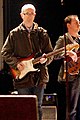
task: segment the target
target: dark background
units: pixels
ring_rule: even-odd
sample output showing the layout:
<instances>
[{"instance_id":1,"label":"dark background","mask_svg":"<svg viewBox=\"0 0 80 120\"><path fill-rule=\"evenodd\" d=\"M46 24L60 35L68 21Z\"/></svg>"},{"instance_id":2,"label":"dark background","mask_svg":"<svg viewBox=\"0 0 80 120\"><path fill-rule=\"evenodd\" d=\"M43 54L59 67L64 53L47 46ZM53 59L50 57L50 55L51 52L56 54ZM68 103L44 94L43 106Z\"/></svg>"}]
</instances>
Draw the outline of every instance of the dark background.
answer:
<instances>
[{"instance_id":1,"label":"dark background","mask_svg":"<svg viewBox=\"0 0 80 120\"><path fill-rule=\"evenodd\" d=\"M19 25L22 21L22 19L20 17L20 11L22 6L26 3L32 3L36 7L37 13L35 20L39 25L40 26L46 29L47 29L49 36L50 36L53 47L55 46L56 41L60 35L64 34L64 32L63 21L66 16L72 14L77 14L80 18L80 9L79 11L80 5L80 1L78 0L3 0L3 5L4 23L4 42L10 30L14 28ZM59 69L61 62L60 60L56 61L55 60L47 67L49 68L49 72L50 78L49 82L45 91L45 93L51 93L56 92L59 88L59 83L57 81L57 77ZM12 78L8 73L8 76L5 75L7 75L6 68L7 70L7 66L8 65L4 64L4 69L0 74L2 75L2 79L0 81L1 82L0 87L1 94L8 94L8 90L9 91L13 90L12 79ZM6 74L4 74L4 70L5 72ZM3 81L5 82L2 82Z\"/></svg>"}]
</instances>

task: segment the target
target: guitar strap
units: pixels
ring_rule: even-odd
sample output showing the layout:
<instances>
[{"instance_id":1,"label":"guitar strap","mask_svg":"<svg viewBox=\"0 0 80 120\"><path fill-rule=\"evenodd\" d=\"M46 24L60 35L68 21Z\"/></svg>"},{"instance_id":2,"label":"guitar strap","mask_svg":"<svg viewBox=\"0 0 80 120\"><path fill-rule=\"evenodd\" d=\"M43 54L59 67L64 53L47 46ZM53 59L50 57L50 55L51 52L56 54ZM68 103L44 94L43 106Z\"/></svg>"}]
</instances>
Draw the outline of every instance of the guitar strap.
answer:
<instances>
[{"instance_id":1,"label":"guitar strap","mask_svg":"<svg viewBox=\"0 0 80 120\"><path fill-rule=\"evenodd\" d=\"M66 37L67 35L69 39L73 44L77 43L72 37L69 33L66 33Z\"/></svg>"},{"instance_id":2,"label":"guitar strap","mask_svg":"<svg viewBox=\"0 0 80 120\"><path fill-rule=\"evenodd\" d=\"M78 37L74 39L73 38L69 33L66 33L66 35L73 44L77 43L80 44L79 42L80 40L80 35L78 35ZM78 50L78 48L76 48L75 51L76 53Z\"/></svg>"}]
</instances>

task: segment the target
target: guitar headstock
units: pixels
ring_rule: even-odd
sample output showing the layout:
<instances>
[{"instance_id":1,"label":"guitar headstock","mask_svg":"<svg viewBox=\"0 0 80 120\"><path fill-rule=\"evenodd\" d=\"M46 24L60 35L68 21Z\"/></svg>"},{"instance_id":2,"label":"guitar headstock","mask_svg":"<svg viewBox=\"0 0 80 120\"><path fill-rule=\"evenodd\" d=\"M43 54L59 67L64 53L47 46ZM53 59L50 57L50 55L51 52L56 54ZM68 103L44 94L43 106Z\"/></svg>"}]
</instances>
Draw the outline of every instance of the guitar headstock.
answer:
<instances>
[{"instance_id":1,"label":"guitar headstock","mask_svg":"<svg viewBox=\"0 0 80 120\"><path fill-rule=\"evenodd\" d=\"M79 44L78 43L74 43L72 44L68 44L66 47L66 49L70 51L71 50L75 49L78 50L79 46Z\"/></svg>"}]
</instances>

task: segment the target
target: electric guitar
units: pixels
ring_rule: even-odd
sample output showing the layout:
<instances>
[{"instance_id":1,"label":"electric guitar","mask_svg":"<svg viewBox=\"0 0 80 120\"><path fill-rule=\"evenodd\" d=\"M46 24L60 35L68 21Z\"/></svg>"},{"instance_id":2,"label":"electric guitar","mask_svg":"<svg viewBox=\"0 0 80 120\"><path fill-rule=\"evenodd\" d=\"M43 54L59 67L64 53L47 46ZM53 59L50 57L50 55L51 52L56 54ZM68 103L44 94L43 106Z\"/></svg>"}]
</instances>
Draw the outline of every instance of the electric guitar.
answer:
<instances>
[{"instance_id":1,"label":"electric guitar","mask_svg":"<svg viewBox=\"0 0 80 120\"><path fill-rule=\"evenodd\" d=\"M27 76L27 73L39 70L37 69L35 69L34 66L35 64L39 63L41 58L42 58L42 56L38 57L39 58L34 59L34 55L33 54L27 58L23 59L18 59L20 60L21 60L21 61L24 65L25 66L24 70L20 71L17 69L17 70L10 67L11 71L12 74L15 79L17 79L15 78L22 79L26 74ZM64 52L65 48L65 47L62 47L62 48L55 50L54 50L51 52L47 54L46 54L45 58L49 58L49 57L57 54L61 52ZM79 48L79 44L77 43L73 44L68 44L66 47L66 50L70 50L68 51Z\"/></svg>"},{"instance_id":2,"label":"electric guitar","mask_svg":"<svg viewBox=\"0 0 80 120\"><path fill-rule=\"evenodd\" d=\"M80 65L80 52L77 53L78 58L77 62L75 62L69 57L67 61L68 63L68 73L72 75L74 75L78 73L79 73Z\"/></svg>"}]
</instances>

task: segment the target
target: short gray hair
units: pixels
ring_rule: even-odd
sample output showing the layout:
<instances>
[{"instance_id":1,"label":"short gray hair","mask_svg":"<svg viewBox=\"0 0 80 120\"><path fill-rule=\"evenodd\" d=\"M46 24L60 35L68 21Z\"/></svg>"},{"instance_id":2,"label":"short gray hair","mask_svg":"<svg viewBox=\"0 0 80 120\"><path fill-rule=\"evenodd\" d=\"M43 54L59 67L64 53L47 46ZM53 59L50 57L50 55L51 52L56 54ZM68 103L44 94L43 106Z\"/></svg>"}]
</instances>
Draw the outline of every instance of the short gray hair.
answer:
<instances>
[{"instance_id":1,"label":"short gray hair","mask_svg":"<svg viewBox=\"0 0 80 120\"><path fill-rule=\"evenodd\" d=\"M36 11L36 7L35 9L34 5L30 4L25 4L21 9L21 13L25 12L23 11L29 8L33 9L35 13Z\"/></svg>"}]
</instances>

